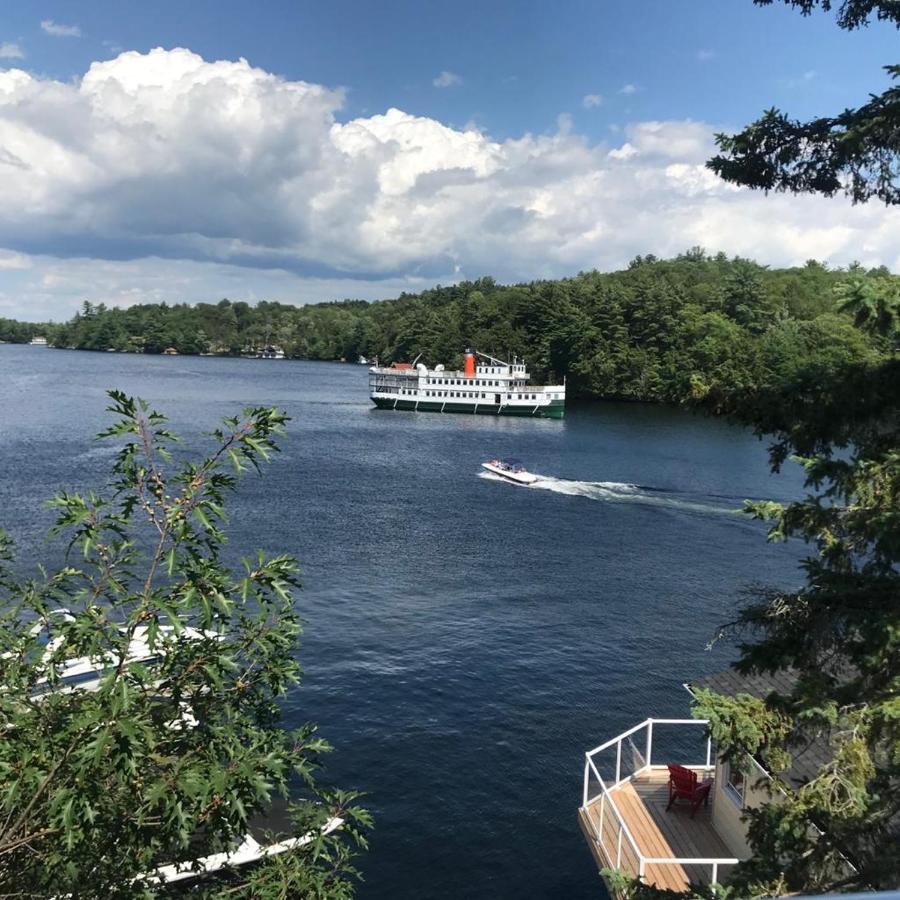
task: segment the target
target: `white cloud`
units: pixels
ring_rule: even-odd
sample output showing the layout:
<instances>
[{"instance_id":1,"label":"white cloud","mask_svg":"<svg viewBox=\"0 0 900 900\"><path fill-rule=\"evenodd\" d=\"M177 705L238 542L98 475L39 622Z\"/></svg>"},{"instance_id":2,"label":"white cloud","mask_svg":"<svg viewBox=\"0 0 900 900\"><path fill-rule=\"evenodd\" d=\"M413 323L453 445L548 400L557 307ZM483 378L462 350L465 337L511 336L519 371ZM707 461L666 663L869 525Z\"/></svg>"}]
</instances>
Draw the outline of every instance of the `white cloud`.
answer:
<instances>
[{"instance_id":1,"label":"white cloud","mask_svg":"<svg viewBox=\"0 0 900 900\"><path fill-rule=\"evenodd\" d=\"M450 71L444 70L438 76L433 79L433 86L440 88L446 88L463 84L461 76Z\"/></svg>"},{"instance_id":2,"label":"white cloud","mask_svg":"<svg viewBox=\"0 0 900 900\"><path fill-rule=\"evenodd\" d=\"M16 270L31 268L31 260L27 255L6 250L0 249L0 270Z\"/></svg>"},{"instance_id":3,"label":"white cloud","mask_svg":"<svg viewBox=\"0 0 900 900\"><path fill-rule=\"evenodd\" d=\"M589 109L598 107L603 103L603 97L599 94L586 94L582 100L582 105L585 109Z\"/></svg>"},{"instance_id":4,"label":"white cloud","mask_svg":"<svg viewBox=\"0 0 900 900\"><path fill-rule=\"evenodd\" d=\"M4 42L0 44L0 59L24 59L25 55L24 52L18 44L14 42Z\"/></svg>"},{"instance_id":5,"label":"white cloud","mask_svg":"<svg viewBox=\"0 0 900 900\"><path fill-rule=\"evenodd\" d=\"M41 20L40 26L43 31L50 35L58 37L81 37L81 31L79 25L66 25L54 22L52 19Z\"/></svg>"},{"instance_id":6,"label":"white cloud","mask_svg":"<svg viewBox=\"0 0 900 900\"><path fill-rule=\"evenodd\" d=\"M706 62L711 60L717 56L716 52L710 49L701 49L697 51L696 56L697 60L701 62Z\"/></svg>"},{"instance_id":7,"label":"white cloud","mask_svg":"<svg viewBox=\"0 0 900 900\"><path fill-rule=\"evenodd\" d=\"M638 150L629 142L625 142L621 147L612 149L609 151L608 156L613 159L628 159L638 154Z\"/></svg>"},{"instance_id":8,"label":"white cloud","mask_svg":"<svg viewBox=\"0 0 900 900\"><path fill-rule=\"evenodd\" d=\"M620 94L627 95L632 95L638 92L639 89L638 86L632 83L626 83L619 91Z\"/></svg>"},{"instance_id":9,"label":"white cloud","mask_svg":"<svg viewBox=\"0 0 900 900\"><path fill-rule=\"evenodd\" d=\"M696 243L777 265L824 257L835 265L860 260L900 268L900 211L811 197L764 196L719 182L703 165L714 149L712 124L688 121L633 121L609 142L593 143L575 131L570 116L560 116L555 133L495 140L477 127L457 128L397 109L341 122L342 91L274 76L241 60L209 62L186 50L157 50L95 63L78 83L57 82L14 69L0 73L0 249L0 304L29 318L66 317L84 297L110 303L134 302L134 298L180 300L269 297L300 302L346 296L383 297L466 274L488 273L507 280L555 277L583 269L620 267L637 253L675 254Z\"/></svg>"}]
</instances>

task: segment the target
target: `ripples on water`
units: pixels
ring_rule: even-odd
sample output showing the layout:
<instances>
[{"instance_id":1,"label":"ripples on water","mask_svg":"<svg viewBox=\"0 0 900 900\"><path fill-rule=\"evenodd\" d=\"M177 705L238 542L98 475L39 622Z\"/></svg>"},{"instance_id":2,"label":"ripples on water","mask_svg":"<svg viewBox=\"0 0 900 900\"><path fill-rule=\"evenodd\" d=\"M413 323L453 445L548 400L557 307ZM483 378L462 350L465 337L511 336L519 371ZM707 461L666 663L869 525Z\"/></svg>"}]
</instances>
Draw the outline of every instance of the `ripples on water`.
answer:
<instances>
[{"instance_id":1,"label":"ripples on water","mask_svg":"<svg viewBox=\"0 0 900 900\"><path fill-rule=\"evenodd\" d=\"M364 367L334 364L125 356L0 346L0 506L3 524L18 538L23 565L60 552L42 540L52 514L38 503L62 487L99 487L107 476L113 451L91 437L107 423L104 390L113 386L144 397L169 414L192 452L217 420L249 404L280 405L293 416L284 450L262 478L248 477L232 505L231 555L255 548L296 553L305 569L304 588L297 601L307 622L300 652L307 680L284 704L288 725L313 719L336 748L326 774L338 785L366 790L377 824L363 868L362 898L594 897L603 891L577 824L584 751L649 716L684 716L689 706L681 683L725 664L729 649L704 650L717 625L729 617L738 591L764 571L771 582L797 583L797 547L766 544L762 526L734 513L743 497L788 496L798 488L796 476L769 477L763 446L743 430L664 408L615 404L575 407L560 421L387 412L369 407ZM509 455L545 476L530 490L475 477L484 459Z\"/></svg>"}]
</instances>

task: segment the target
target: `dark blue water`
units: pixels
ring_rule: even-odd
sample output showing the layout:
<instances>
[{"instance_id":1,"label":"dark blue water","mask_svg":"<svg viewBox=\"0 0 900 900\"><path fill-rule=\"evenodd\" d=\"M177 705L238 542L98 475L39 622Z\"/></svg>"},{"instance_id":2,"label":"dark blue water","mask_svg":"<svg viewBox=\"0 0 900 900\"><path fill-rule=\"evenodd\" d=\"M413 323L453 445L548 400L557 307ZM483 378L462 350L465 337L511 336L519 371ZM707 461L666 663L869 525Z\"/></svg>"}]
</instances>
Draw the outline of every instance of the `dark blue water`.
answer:
<instances>
[{"instance_id":1,"label":"dark blue water","mask_svg":"<svg viewBox=\"0 0 900 900\"><path fill-rule=\"evenodd\" d=\"M221 417L249 404L279 405L294 417L283 453L261 478L247 477L232 507L232 547L294 552L305 569L305 590L297 597L307 622L300 653L307 679L286 705L290 723L314 719L336 747L326 775L338 785L366 790L377 821L360 894L363 898L590 897L603 890L577 825L584 751L649 716L685 716L689 706L682 682L722 667L734 652L725 644L705 649L718 624L729 619L741 589L752 582L797 583L799 546L767 545L762 527L732 512L744 497L789 497L800 489L797 472L770 477L763 444L736 427L680 412L638 405L606 404L572 408L562 422L376 411L368 403L364 367L315 363L131 356L0 346L0 521L18 540L24 565L57 552L41 542L52 516L37 503L62 487L102 485L113 452L91 438L106 422L104 390L112 386L145 397L167 413L192 448ZM479 463L494 455L513 455L549 478L534 489L479 478Z\"/></svg>"}]
</instances>

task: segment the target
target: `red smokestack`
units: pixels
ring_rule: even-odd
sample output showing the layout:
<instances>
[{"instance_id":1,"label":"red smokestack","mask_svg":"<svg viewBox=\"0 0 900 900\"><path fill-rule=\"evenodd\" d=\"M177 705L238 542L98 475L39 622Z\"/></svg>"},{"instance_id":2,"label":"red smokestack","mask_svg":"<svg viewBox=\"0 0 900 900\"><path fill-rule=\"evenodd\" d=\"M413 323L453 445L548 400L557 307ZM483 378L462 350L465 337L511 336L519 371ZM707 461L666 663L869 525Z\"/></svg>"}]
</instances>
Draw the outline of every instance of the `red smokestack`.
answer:
<instances>
[{"instance_id":1,"label":"red smokestack","mask_svg":"<svg viewBox=\"0 0 900 900\"><path fill-rule=\"evenodd\" d=\"M464 357L465 363L464 373L466 378L475 378L475 361L473 353L469 350L467 350Z\"/></svg>"}]
</instances>

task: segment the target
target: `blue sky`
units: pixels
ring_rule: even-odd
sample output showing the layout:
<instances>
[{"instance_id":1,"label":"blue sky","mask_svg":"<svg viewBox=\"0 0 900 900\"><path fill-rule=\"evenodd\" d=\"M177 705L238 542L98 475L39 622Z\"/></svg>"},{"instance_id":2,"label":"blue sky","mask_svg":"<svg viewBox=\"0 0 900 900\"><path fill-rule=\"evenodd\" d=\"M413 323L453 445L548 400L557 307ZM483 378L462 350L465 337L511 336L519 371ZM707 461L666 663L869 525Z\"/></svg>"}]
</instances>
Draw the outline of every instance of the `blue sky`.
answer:
<instances>
[{"instance_id":1,"label":"blue sky","mask_svg":"<svg viewBox=\"0 0 900 900\"><path fill-rule=\"evenodd\" d=\"M460 127L473 120L499 139L554 128L560 112L571 113L580 132L594 137L632 117L663 119L692 118L737 127L773 104L802 117L831 114L888 85L881 66L895 61L900 44L897 29L877 22L858 32L841 32L831 14L802 15L782 4L761 8L746 0L592 0L588 2L405 2L238 2L218 0L135 2L93 0L89 3L6 4L0 15L1 39L18 41L31 69L65 80L80 76L94 60L112 57L118 48L143 51L156 47L188 47L208 60L245 58L253 65L281 75L347 89L346 117L382 111L392 105ZM39 22L49 19L62 24L78 23L81 39L58 39L42 31ZM463 83L441 90L432 83L442 70L458 75ZM603 97L601 106L584 109L581 100L591 93ZM630 96L617 93L628 83L640 89Z\"/></svg>"},{"instance_id":2,"label":"blue sky","mask_svg":"<svg viewBox=\"0 0 900 900\"><path fill-rule=\"evenodd\" d=\"M511 280L569 274L582 268L619 266L635 253L676 251L697 242L781 265L814 255L834 261L900 262L895 214L880 208L850 210L841 200L788 203L787 198L749 197L708 181L702 167L714 131L739 127L773 104L800 117L831 114L888 85L881 66L897 61L898 31L885 23L847 34L822 12L805 18L782 4L760 9L747 0L614 0L587 2L256 2L113 2L5 4L0 13L0 67L24 70L27 80L7 74L6 104L0 103L0 186L5 175L19 207L0 222L0 315L64 317L91 286L103 301L125 303L143 299L204 299L217 290L302 303L342 295L387 296L396 290L487 273ZM181 227L171 211L196 186L191 202L209 213ZM138 135L151 135L168 163L144 157ZM147 55L156 48L187 48L194 56ZM243 57L251 68L212 69L215 60L235 64ZM316 95L297 98L296 82L315 85ZM771 223L790 229L773 238ZM253 132L241 144L233 130Z\"/></svg>"}]
</instances>

